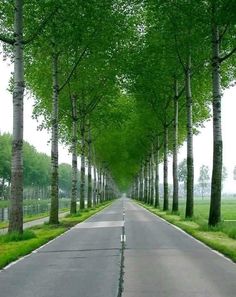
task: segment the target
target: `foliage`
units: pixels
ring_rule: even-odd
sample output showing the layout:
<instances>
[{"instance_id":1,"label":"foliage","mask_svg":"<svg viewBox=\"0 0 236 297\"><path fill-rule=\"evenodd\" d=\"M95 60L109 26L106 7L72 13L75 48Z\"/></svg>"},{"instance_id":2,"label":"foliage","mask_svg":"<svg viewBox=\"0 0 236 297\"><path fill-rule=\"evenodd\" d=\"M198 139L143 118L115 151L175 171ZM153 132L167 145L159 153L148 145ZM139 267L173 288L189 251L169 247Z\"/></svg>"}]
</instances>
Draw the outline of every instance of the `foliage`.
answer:
<instances>
[{"instance_id":1,"label":"foliage","mask_svg":"<svg viewBox=\"0 0 236 297\"><path fill-rule=\"evenodd\" d=\"M24 169L24 187L48 187L50 184L50 158L46 154L37 152L35 148L27 142L24 142L23 151L24 163L23 161ZM5 134L0 135L0 148L1 146L0 155L0 179L10 182L11 178L11 146L12 138L10 134L3 133ZM71 166L67 164L60 164L59 167L60 174L59 181L62 192L63 190L68 195L70 190L71 178Z\"/></svg>"},{"instance_id":2,"label":"foliage","mask_svg":"<svg viewBox=\"0 0 236 297\"><path fill-rule=\"evenodd\" d=\"M201 189L202 197L203 198L205 194L206 196L207 188L209 193L209 183L210 179L209 172L209 167L205 165L202 165L200 168L200 172L198 181L200 185Z\"/></svg>"},{"instance_id":3,"label":"foliage","mask_svg":"<svg viewBox=\"0 0 236 297\"><path fill-rule=\"evenodd\" d=\"M183 161L182 160L178 166L178 177L179 181L184 183L184 184L186 183L187 173L187 161L185 158Z\"/></svg>"}]
</instances>

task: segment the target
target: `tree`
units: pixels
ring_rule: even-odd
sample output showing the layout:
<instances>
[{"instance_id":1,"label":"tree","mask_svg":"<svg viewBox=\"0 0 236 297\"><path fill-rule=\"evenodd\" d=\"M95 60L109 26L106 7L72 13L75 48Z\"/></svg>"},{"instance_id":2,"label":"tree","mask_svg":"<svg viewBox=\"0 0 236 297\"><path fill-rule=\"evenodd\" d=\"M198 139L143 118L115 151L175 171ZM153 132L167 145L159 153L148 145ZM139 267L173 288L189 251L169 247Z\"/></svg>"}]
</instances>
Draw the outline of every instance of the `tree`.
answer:
<instances>
[{"instance_id":1,"label":"tree","mask_svg":"<svg viewBox=\"0 0 236 297\"><path fill-rule=\"evenodd\" d=\"M212 84L212 96L213 118L213 164L211 184L211 199L208 223L211 227L217 225L221 220L221 214L222 170L223 163L222 158L223 144L221 126L221 100L222 94L221 90L222 86L222 63L228 60L236 51L235 38L232 39L232 34L235 34L235 27L236 19L232 15L232 9L229 9L229 2L220 0L214 1L210 0L205 3L209 6L207 8L210 13L211 42L212 53L211 58ZM229 63L226 67L228 74L231 66ZM228 40L225 38L228 37Z\"/></svg>"},{"instance_id":2,"label":"tree","mask_svg":"<svg viewBox=\"0 0 236 297\"><path fill-rule=\"evenodd\" d=\"M210 177L209 176L209 167L205 165L202 165L200 168L200 172L198 181L200 185L201 188L202 200L204 196L205 195L207 190L209 186Z\"/></svg>"},{"instance_id":3,"label":"tree","mask_svg":"<svg viewBox=\"0 0 236 297\"><path fill-rule=\"evenodd\" d=\"M180 182L183 182L184 186L185 193L186 191L187 175L187 160L185 159L179 163L178 168L178 178Z\"/></svg>"},{"instance_id":4,"label":"tree","mask_svg":"<svg viewBox=\"0 0 236 297\"><path fill-rule=\"evenodd\" d=\"M8 229L9 233L14 232L23 233L23 207L22 209L23 201L23 107L25 83L24 70L24 45L31 43L41 32L46 25L47 21L40 19L40 23L38 26L37 22L32 27L30 26L25 30L23 29L24 17L24 0L14 0L13 10L10 2L9 4L11 9L3 11L3 27L0 28L3 32L0 36L0 40L13 47L9 50L6 46L7 50L13 53L14 66L13 83L13 129L12 152L11 181L10 209L9 218L9 227ZM34 11L37 6L37 2L32 1L32 5L26 6L26 13L29 13L30 9ZM31 35L25 38L24 31L28 33L32 28ZM11 16L14 12L14 24L12 27ZM45 15L39 14L41 18Z\"/></svg>"},{"instance_id":5,"label":"tree","mask_svg":"<svg viewBox=\"0 0 236 297\"><path fill-rule=\"evenodd\" d=\"M72 170L71 165L64 163L63 163L59 165L59 189L64 192L64 194L68 197L70 193L72 186Z\"/></svg>"},{"instance_id":6,"label":"tree","mask_svg":"<svg viewBox=\"0 0 236 297\"><path fill-rule=\"evenodd\" d=\"M222 168L222 186L221 186L223 190L223 184L226 179L227 179L228 175L227 169L224 165Z\"/></svg>"}]
</instances>

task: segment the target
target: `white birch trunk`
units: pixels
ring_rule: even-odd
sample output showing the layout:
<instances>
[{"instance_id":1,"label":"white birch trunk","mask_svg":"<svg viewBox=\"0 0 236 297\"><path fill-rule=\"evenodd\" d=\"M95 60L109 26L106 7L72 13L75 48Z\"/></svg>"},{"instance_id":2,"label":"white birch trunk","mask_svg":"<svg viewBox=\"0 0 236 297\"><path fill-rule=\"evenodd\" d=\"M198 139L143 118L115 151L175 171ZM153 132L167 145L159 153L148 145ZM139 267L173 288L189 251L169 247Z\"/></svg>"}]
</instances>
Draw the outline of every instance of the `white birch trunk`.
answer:
<instances>
[{"instance_id":1,"label":"white birch trunk","mask_svg":"<svg viewBox=\"0 0 236 297\"><path fill-rule=\"evenodd\" d=\"M88 128L89 129L88 134L88 208L91 208L92 204L92 141L91 137L90 124Z\"/></svg>"},{"instance_id":2,"label":"white birch trunk","mask_svg":"<svg viewBox=\"0 0 236 297\"><path fill-rule=\"evenodd\" d=\"M193 137L192 116L192 102L191 81L191 57L189 54L187 68L185 72L185 81L186 99L187 121L187 187L186 208L185 217L191 218L193 216L194 204L194 173L193 152Z\"/></svg>"},{"instance_id":3,"label":"white birch trunk","mask_svg":"<svg viewBox=\"0 0 236 297\"><path fill-rule=\"evenodd\" d=\"M147 164L147 160L144 165L144 202L147 203L148 201L148 173Z\"/></svg>"},{"instance_id":4,"label":"white birch trunk","mask_svg":"<svg viewBox=\"0 0 236 297\"><path fill-rule=\"evenodd\" d=\"M151 179L150 184L150 203L153 207L154 203L154 178L153 163L153 148L152 146L152 150L150 162L150 181Z\"/></svg>"},{"instance_id":5,"label":"white birch trunk","mask_svg":"<svg viewBox=\"0 0 236 297\"><path fill-rule=\"evenodd\" d=\"M11 186L10 205L9 222L9 226L8 233L15 232L23 233L23 111L24 89L24 72L23 49L23 0L15 0L14 3L15 8L14 15L14 36L15 40L14 45L14 78L13 101L13 127L12 154L11 177Z\"/></svg>"},{"instance_id":6,"label":"white birch trunk","mask_svg":"<svg viewBox=\"0 0 236 297\"><path fill-rule=\"evenodd\" d=\"M102 186L102 182L101 178L102 180L101 173L101 169L99 166L98 171L98 194L97 199L98 197L98 203L101 203L102 201L101 196Z\"/></svg>"},{"instance_id":7,"label":"white birch trunk","mask_svg":"<svg viewBox=\"0 0 236 297\"><path fill-rule=\"evenodd\" d=\"M174 134L173 145L173 195L172 212L177 212L178 210L178 175L177 171L178 163L178 154L177 150L178 146L178 89L177 80L175 80L175 87L174 106L174 124L173 129L174 127L173 136Z\"/></svg>"},{"instance_id":8,"label":"white birch trunk","mask_svg":"<svg viewBox=\"0 0 236 297\"><path fill-rule=\"evenodd\" d=\"M160 203L159 194L159 136L157 139L157 148L156 152L155 167L155 204L154 204L156 208L159 207Z\"/></svg>"},{"instance_id":9,"label":"white birch trunk","mask_svg":"<svg viewBox=\"0 0 236 297\"><path fill-rule=\"evenodd\" d=\"M81 120L80 134L81 132L81 166L80 183L80 209L84 209L85 207L85 120L83 117Z\"/></svg>"},{"instance_id":10,"label":"white birch trunk","mask_svg":"<svg viewBox=\"0 0 236 297\"><path fill-rule=\"evenodd\" d=\"M58 69L58 54L54 53L52 56L52 66L53 88L53 99L52 106L51 133L51 203L49 223L52 224L59 224L58 212L59 208L58 193L58 108L59 102Z\"/></svg>"},{"instance_id":11,"label":"white birch trunk","mask_svg":"<svg viewBox=\"0 0 236 297\"><path fill-rule=\"evenodd\" d=\"M223 147L221 125L221 92L220 69L220 47L219 30L217 25L215 21L215 4L213 4L212 13L212 73L213 105L213 167L212 171L211 192L211 197L209 217L208 225L214 226L218 224L221 220L221 196L222 174L222 155Z\"/></svg>"},{"instance_id":12,"label":"white birch trunk","mask_svg":"<svg viewBox=\"0 0 236 297\"><path fill-rule=\"evenodd\" d=\"M169 204L168 181L168 129L165 123L164 130L164 162L163 171L164 169L163 175L163 179L164 193L163 210L166 211L169 209Z\"/></svg>"},{"instance_id":13,"label":"white birch trunk","mask_svg":"<svg viewBox=\"0 0 236 297\"><path fill-rule=\"evenodd\" d=\"M96 166L94 162L93 167L93 173L94 177L93 182L93 205L94 207L97 203L97 177Z\"/></svg>"},{"instance_id":14,"label":"white birch trunk","mask_svg":"<svg viewBox=\"0 0 236 297\"><path fill-rule=\"evenodd\" d=\"M77 105L77 97L73 94L71 98L72 102L72 180L71 199L70 214L75 214L77 210L77 185L78 177L77 158L77 153L78 133L78 124Z\"/></svg>"},{"instance_id":15,"label":"white birch trunk","mask_svg":"<svg viewBox=\"0 0 236 297\"><path fill-rule=\"evenodd\" d=\"M143 180L144 176L143 178L144 172L144 168L142 164L141 166L140 181L140 200L143 201L144 199L143 184Z\"/></svg>"}]
</instances>

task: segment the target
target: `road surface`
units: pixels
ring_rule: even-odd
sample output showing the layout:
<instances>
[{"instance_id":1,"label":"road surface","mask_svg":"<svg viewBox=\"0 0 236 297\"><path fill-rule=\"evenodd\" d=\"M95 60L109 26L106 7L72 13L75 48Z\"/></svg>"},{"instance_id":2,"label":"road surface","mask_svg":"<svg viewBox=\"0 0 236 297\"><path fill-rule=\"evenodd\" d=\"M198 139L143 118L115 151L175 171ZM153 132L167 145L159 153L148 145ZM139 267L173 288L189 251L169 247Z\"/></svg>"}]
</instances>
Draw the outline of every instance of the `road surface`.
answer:
<instances>
[{"instance_id":1,"label":"road surface","mask_svg":"<svg viewBox=\"0 0 236 297\"><path fill-rule=\"evenodd\" d=\"M112 297L121 296L119 288L123 288L122 296L129 297L236 297L236 265L230 261L212 251L197 241L147 211L128 199L120 199L110 206L83 223L79 224L62 236L15 264L0 272L0 296L9 297ZM126 236L126 244L123 253L120 242L123 229ZM120 264L124 261L124 267Z\"/></svg>"}]
</instances>

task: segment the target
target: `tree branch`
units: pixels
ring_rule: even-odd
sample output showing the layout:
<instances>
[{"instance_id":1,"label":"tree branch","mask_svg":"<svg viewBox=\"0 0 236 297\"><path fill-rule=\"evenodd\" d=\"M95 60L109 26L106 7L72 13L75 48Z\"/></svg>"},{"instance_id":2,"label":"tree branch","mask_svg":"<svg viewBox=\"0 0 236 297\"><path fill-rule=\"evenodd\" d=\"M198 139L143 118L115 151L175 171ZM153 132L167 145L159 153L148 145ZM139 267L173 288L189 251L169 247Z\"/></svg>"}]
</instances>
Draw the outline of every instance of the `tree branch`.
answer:
<instances>
[{"instance_id":1,"label":"tree branch","mask_svg":"<svg viewBox=\"0 0 236 297\"><path fill-rule=\"evenodd\" d=\"M219 61L221 63L227 59L231 56L236 52L236 47L234 48L227 54L223 57L220 58Z\"/></svg>"},{"instance_id":2,"label":"tree branch","mask_svg":"<svg viewBox=\"0 0 236 297\"><path fill-rule=\"evenodd\" d=\"M100 96L95 97L97 96L95 96L91 101L87 107L86 114L88 114L92 112L96 107L98 103L99 103L103 96L102 95Z\"/></svg>"},{"instance_id":3,"label":"tree branch","mask_svg":"<svg viewBox=\"0 0 236 297\"><path fill-rule=\"evenodd\" d=\"M219 37L219 41L221 41L223 38L225 34L226 33L229 26L229 22L228 24L226 24L224 29L220 35Z\"/></svg>"},{"instance_id":4,"label":"tree branch","mask_svg":"<svg viewBox=\"0 0 236 297\"><path fill-rule=\"evenodd\" d=\"M9 38L5 36L2 34L0 34L0 41L1 41L8 44L13 45L15 41L14 40L14 39Z\"/></svg>"},{"instance_id":5,"label":"tree branch","mask_svg":"<svg viewBox=\"0 0 236 297\"><path fill-rule=\"evenodd\" d=\"M59 89L58 91L61 92L64 88L69 82L75 71L77 67L83 58L86 53L86 52L88 48L88 44L84 49L76 62L73 67L67 78L60 88Z\"/></svg>"}]
</instances>

